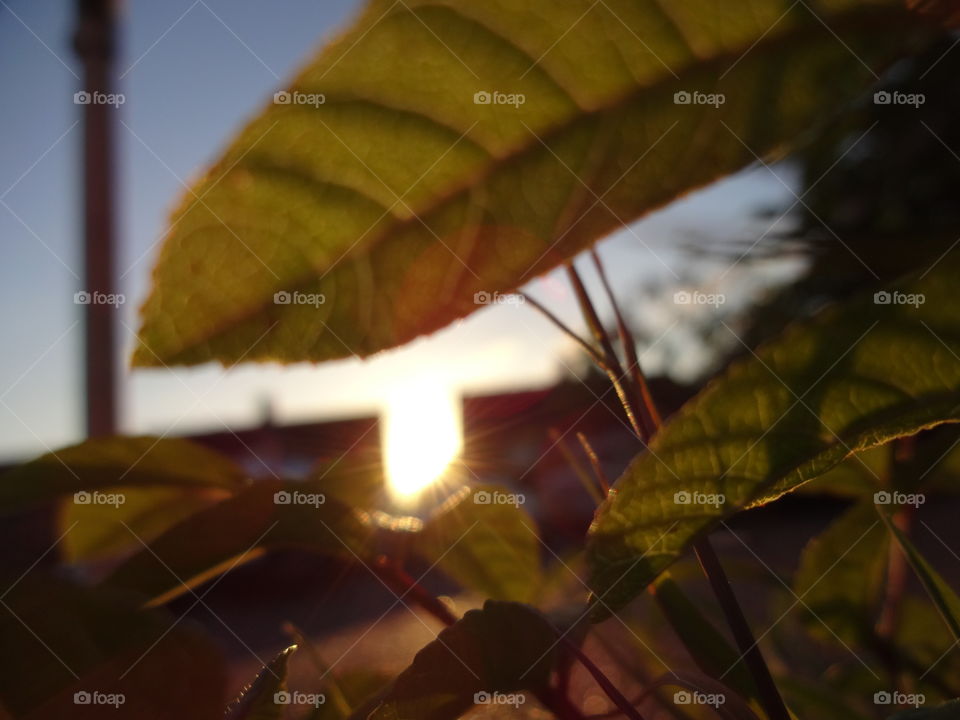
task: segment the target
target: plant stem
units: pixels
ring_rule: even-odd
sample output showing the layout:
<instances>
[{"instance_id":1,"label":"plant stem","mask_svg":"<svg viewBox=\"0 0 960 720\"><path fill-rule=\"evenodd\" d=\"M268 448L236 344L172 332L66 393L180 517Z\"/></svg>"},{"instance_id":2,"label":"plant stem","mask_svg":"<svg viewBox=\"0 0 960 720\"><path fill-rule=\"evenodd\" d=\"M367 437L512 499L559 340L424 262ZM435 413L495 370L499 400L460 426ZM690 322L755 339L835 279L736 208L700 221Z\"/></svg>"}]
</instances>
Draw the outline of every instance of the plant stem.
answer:
<instances>
[{"instance_id":1,"label":"plant stem","mask_svg":"<svg viewBox=\"0 0 960 720\"><path fill-rule=\"evenodd\" d=\"M624 371L583 283L575 268L570 262L565 267L583 316L595 340L601 346L604 363L600 368L605 370L612 382L633 429L637 436L645 443L649 441L652 432L636 413L639 404L638 398L631 393L632 387L623 383L628 376Z\"/></svg>"},{"instance_id":2,"label":"plant stem","mask_svg":"<svg viewBox=\"0 0 960 720\"><path fill-rule=\"evenodd\" d=\"M613 684L606 676L582 651L578 646L565 638L561 638L561 642L567 651L576 657L597 683L608 697L619 709L624 715L632 720L643 720L642 716L630 702Z\"/></svg>"},{"instance_id":3,"label":"plant stem","mask_svg":"<svg viewBox=\"0 0 960 720\"><path fill-rule=\"evenodd\" d=\"M597 485L573 453L563 437L555 428L551 428L548 434L552 442L559 450L566 460L586 491L598 506L604 500L603 494L597 489Z\"/></svg>"},{"instance_id":4,"label":"plant stem","mask_svg":"<svg viewBox=\"0 0 960 720\"><path fill-rule=\"evenodd\" d=\"M608 494L610 489L610 484L600 464L598 456L585 436L582 432L578 432L577 437L590 461L596 479L604 495Z\"/></svg>"},{"instance_id":5,"label":"plant stem","mask_svg":"<svg viewBox=\"0 0 960 720\"><path fill-rule=\"evenodd\" d=\"M457 619L446 605L417 584L405 571L394 564L385 556L380 556L373 565L377 573L384 581L400 598L408 594L424 609L445 625L450 626L457 622Z\"/></svg>"},{"instance_id":6,"label":"plant stem","mask_svg":"<svg viewBox=\"0 0 960 720\"><path fill-rule=\"evenodd\" d=\"M732 589L726 574L708 538L704 537L694 545L697 557L720 605L739 649L757 687L758 698L769 720L791 720L790 715L774 682L772 676Z\"/></svg>"},{"instance_id":7,"label":"plant stem","mask_svg":"<svg viewBox=\"0 0 960 720\"><path fill-rule=\"evenodd\" d=\"M627 326L609 282L603 265L595 249L591 248L590 252L596 269L614 312L620 341L626 358L627 366L641 400L639 409L646 410L646 420L650 437L654 434L661 423L661 419L642 371L636 351L636 345L633 337Z\"/></svg>"}]
</instances>

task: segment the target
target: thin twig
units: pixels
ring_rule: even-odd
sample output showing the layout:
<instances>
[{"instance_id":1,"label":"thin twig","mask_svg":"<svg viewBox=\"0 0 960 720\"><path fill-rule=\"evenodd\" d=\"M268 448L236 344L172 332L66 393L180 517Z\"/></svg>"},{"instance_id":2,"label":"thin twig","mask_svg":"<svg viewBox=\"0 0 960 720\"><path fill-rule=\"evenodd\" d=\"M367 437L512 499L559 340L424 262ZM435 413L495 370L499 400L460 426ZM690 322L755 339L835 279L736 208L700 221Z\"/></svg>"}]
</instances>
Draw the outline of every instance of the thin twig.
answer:
<instances>
[{"instance_id":1,"label":"thin twig","mask_svg":"<svg viewBox=\"0 0 960 720\"><path fill-rule=\"evenodd\" d=\"M424 609L445 625L450 626L457 622L457 618L451 611L448 606L425 590L410 576L406 572L385 556L380 556L375 560L374 567L377 573L392 590L401 598L408 594Z\"/></svg>"},{"instance_id":2,"label":"thin twig","mask_svg":"<svg viewBox=\"0 0 960 720\"><path fill-rule=\"evenodd\" d=\"M567 262L565 267L583 316L596 341L600 344L605 364L603 368L611 380L635 433L645 443L649 441L650 435L635 411L636 398L632 396L624 382L627 375L623 369L607 334L603 327L595 308L578 273L572 263Z\"/></svg>"},{"instance_id":3,"label":"thin twig","mask_svg":"<svg viewBox=\"0 0 960 720\"><path fill-rule=\"evenodd\" d=\"M694 546L697 557L723 611L734 638L757 687L759 701L769 720L791 720L791 717L775 684L769 669L734 593L724 570L707 536L703 537Z\"/></svg>"},{"instance_id":4,"label":"thin twig","mask_svg":"<svg viewBox=\"0 0 960 720\"><path fill-rule=\"evenodd\" d=\"M548 432L550 439L563 455L586 491L596 503L598 505L603 501L604 495L597 489L597 485L583 466L577 459L563 437L555 428L551 428Z\"/></svg>"},{"instance_id":5,"label":"thin twig","mask_svg":"<svg viewBox=\"0 0 960 720\"><path fill-rule=\"evenodd\" d=\"M598 457L585 435L581 432L577 432L577 437L585 453L589 458L596 480L599 485L604 496L608 494L610 490L610 484L603 470Z\"/></svg>"},{"instance_id":6,"label":"thin twig","mask_svg":"<svg viewBox=\"0 0 960 720\"><path fill-rule=\"evenodd\" d=\"M604 372L608 371L602 355L591 345L578 335L550 311L535 299L527 294L521 293L521 297L542 314L565 334L576 342Z\"/></svg>"},{"instance_id":7,"label":"thin twig","mask_svg":"<svg viewBox=\"0 0 960 720\"><path fill-rule=\"evenodd\" d=\"M639 712L630 702L614 685L607 677L576 644L561 635L561 643L568 652L575 656L594 679L608 697L619 709L625 715L632 720L643 720L643 716Z\"/></svg>"},{"instance_id":8,"label":"thin twig","mask_svg":"<svg viewBox=\"0 0 960 720\"><path fill-rule=\"evenodd\" d=\"M645 411L645 419L649 426L648 431L652 437L661 424L661 420L640 365L633 336L626 323L610 284L603 265L595 249L591 248L590 253L596 269L614 312L621 344L626 357L627 369L630 373L642 401L641 406Z\"/></svg>"}]
</instances>

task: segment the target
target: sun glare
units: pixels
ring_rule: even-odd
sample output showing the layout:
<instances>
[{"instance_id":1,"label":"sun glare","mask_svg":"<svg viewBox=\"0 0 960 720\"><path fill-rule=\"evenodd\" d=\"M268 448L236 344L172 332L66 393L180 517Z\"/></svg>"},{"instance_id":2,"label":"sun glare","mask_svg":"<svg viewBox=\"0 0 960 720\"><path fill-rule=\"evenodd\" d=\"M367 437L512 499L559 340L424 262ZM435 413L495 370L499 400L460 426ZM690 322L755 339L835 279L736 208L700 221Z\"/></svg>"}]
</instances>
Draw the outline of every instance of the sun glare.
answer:
<instances>
[{"instance_id":1,"label":"sun glare","mask_svg":"<svg viewBox=\"0 0 960 720\"><path fill-rule=\"evenodd\" d=\"M441 479L462 449L461 413L456 396L446 384L424 380L405 383L389 396L385 414L384 450L388 486L394 498L402 502L413 502L422 490Z\"/></svg>"}]
</instances>

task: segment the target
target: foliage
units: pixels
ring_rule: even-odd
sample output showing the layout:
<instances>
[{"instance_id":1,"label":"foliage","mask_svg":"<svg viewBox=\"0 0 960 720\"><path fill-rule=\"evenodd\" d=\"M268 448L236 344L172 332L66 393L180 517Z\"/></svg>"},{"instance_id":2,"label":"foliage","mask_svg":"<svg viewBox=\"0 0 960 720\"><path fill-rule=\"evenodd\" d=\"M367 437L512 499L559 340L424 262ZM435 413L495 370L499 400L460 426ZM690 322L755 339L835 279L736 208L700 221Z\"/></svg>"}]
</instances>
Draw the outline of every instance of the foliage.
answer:
<instances>
[{"instance_id":1,"label":"foliage","mask_svg":"<svg viewBox=\"0 0 960 720\"><path fill-rule=\"evenodd\" d=\"M957 718L957 660L948 656L960 634L960 599L911 537L914 508L888 498L956 491L956 432L940 426L960 421L960 305L954 295L960 262L947 251L932 264L882 286L857 277L858 292L823 310L787 313L800 321L783 330L758 315L757 332L769 340L746 353L662 424L614 297L620 359L571 263L574 255L635 218L755 161L783 156L817 135L834 151L876 73L947 41L929 19L951 15L935 1L916 14L894 0L708 2L372 0L357 21L309 62L280 98L251 121L177 208L154 274L134 361L140 365L327 360L392 348L479 309L476 294L511 291L564 262L595 342L580 344L613 381L633 429L644 445L597 509L583 552L563 561L519 504L477 503L475 495L500 489L467 483L425 517L390 515L379 502L377 476L353 457L299 477L253 480L226 458L183 440L144 437L93 439L14 468L0 478L0 511L10 515L52 508L66 549L57 569L19 568L1 598L0 639L9 662L0 676L0 717L86 717L75 695L94 688L114 699L118 717L198 719L218 716L226 703L226 666L211 638L172 610L180 596L194 607L233 567L279 550L297 549L370 571L402 603L415 603L445 627L392 682L328 668L305 638L297 638L332 703L315 705L307 718L446 720L494 697L517 708L530 696L560 720L583 720L584 712L570 696L571 674L583 670L618 714L636 720L654 708L684 719L693 701L727 718L870 717L894 714L902 696L925 706L895 718ZM752 631L709 541L710 532L805 486L844 498L850 505L805 547L791 581L777 577L769 596L807 611L767 665L771 640ZM684 667L662 676L639 660L618 663L642 693L630 699L593 658L599 631L588 619L616 623L652 658L682 646ZM227 711L232 718L280 718L294 648L289 646L273 658ZM461 616L406 573L405 560L435 567L464 592L486 600ZM729 639L682 574L689 550L694 548L730 630ZM794 288L807 302L840 296L831 282L811 290L808 277ZM928 227L936 250L955 225L949 212ZM888 267L916 269L903 242ZM661 611L654 621L638 599L646 588ZM930 602L908 587L906 568L912 567ZM808 152L807 173L823 160ZM884 194L856 186L872 202ZM587 583L572 569L588 566Z\"/></svg>"}]
</instances>

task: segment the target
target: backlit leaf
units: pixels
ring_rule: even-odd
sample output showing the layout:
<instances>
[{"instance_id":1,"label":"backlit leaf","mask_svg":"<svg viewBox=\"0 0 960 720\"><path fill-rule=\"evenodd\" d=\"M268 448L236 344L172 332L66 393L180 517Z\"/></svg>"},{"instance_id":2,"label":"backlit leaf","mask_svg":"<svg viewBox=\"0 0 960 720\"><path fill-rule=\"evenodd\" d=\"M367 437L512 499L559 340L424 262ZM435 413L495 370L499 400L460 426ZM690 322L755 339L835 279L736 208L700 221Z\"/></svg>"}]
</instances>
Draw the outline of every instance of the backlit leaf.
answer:
<instances>
[{"instance_id":1,"label":"backlit leaf","mask_svg":"<svg viewBox=\"0 0 960 720\"><path fill-rule=\"evenodd\" d=\"M960 261L947 258L921 277L902 281L895 291L924 297L923 304L877 303L871 295L823 312L810 321L796 325L718 377L665 424L648 449L632 462L596 515L588 543L593 589L605 602L596 605L599 618L606 605L614 611L632 598L701 536L738 510L767 503L833 467L850 454L942 423L960 421L960 306L954 301Z\"/></svg>"},{"instance_id":2,"label":"backlit leaf","mask_svg":"<svg viewBox=\"0 0 960 720\"><path fill-rule=\"evenodd\" d=\"M689 191L774 153L858 95L875 71L893 59L920 26L899 0L834 0L806 3L772 0L662 2L559 0L371 0L355 23L306 64L286 91L248 124L177 206L153 276L153 291L144 305L136 365L273 360L289 362L369 355L438 329L482 307L484 294L507 291L556 266L606 234Z\"/></svg>"}]
</instances>

